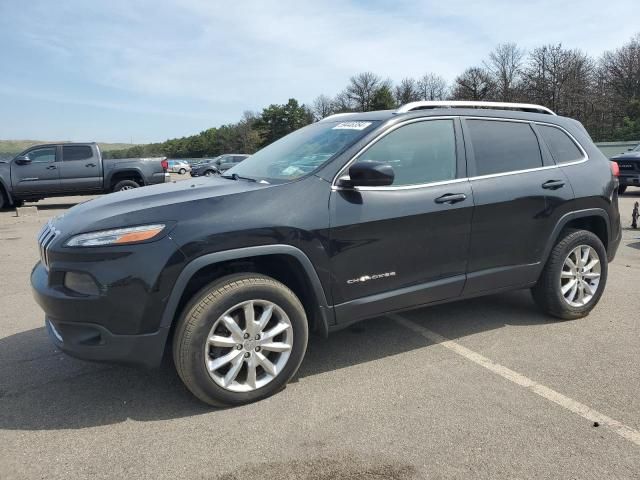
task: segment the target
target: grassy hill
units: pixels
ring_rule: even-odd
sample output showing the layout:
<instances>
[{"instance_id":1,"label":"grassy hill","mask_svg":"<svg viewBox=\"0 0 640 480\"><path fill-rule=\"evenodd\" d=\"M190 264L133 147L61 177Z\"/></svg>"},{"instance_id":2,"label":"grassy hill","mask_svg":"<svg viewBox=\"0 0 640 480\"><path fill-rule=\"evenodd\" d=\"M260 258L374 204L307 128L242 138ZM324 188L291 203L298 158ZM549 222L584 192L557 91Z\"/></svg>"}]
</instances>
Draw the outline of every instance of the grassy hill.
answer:
<instances>
[{"instance_id":1,"label":"grassy hill","mask_svg":"<svg viewBox=\"0 0 640 480\"><path fill-rule=\"evenodd\" d=\"M12 158L17 154L29 147L37 144L54 143L60 143L60 141L21 140L0 140L0 158ZM100 147L101 151L119 150L128 148L133 146L132 144L122 143L103 143L99 142L98 144Z\"/></svg>"}]
</instances>

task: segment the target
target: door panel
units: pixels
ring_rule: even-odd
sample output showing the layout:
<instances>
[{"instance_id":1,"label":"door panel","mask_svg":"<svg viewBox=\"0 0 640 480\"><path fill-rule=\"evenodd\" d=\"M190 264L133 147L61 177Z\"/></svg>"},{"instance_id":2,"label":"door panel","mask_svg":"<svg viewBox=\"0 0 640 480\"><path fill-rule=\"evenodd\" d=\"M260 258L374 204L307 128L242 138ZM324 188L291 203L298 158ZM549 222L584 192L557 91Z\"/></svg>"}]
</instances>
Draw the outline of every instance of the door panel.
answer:
<instances>
[{"instance_id":1,"label":"door panel","mask_svg":"<svg viewBox=\"0 0 640 480\"><path fill-rule=\"evenodd\" d=\"M337 322L348 321L369 316L389 310L441 300L459 295L463 287L466 268L473 202L471 188L467 181L408 190L384 191L334 191L330 198L331 234L331 257L334 300L336 304L351 302L350 306L336 307ZM436 199L451 193L464 193L467 199L451 205L436 203ZM372 311L364 307L364 296L374 303ZM372 296L384 294L379 303ZM397 295L400 304L396 305L391 298Z\"/></svg>"},{"instance_id":2,"label":"door panel","mask_svg":"<svg viewBox=\"0 0 640 480\"><path fill-rule=\"evenodd\" d=\"M61 190L65 192L78 192L100 190L102 186L102 172L101 161L99 157L92 147L88 145L67 145L62 147L62 162L58 162L60 173L60 180Z\"/></svg>"},{"instance_id":3,"label":"door panel","mask_svg":"<svg viewBox=\"0 0 640 480\"><path fill-rule=\"evenodd\" d=\"M21 165L13 161L11 167L11 176L14 193L18 196L38 194L58 193L60 188L59 176L59 172L56 161L56 147L33 148L24 155L31 160L31 164Z\"/></svg>"},{"instance_id":4,"label":"door panel","mask_svg":"<svg viewBox=\"0 0 640 480\"><path fill-rule=\"evenodd\" d=\"M353 189L335 189L330 198L332 291L337 323L348 322L394 310L459 296L464 284L474 197L465 172L461 134L455 119L441 118L407 122L392 128L357 157L356 162L377 161L392 166L394 173L393 185L386 187L357 187ZM347 168L339 177L349 172Z\"/></svg>"},{"instance_id":5,"label":"door panel","mask_svg":"<svg viewBox=\"0 0 640 480\"><path fill-rule=\"evenodd\" d=\"M540 143L537 134L528 122L480 120L474 119L464 121L467 150L472 176L470 180L474 196L475 208L471 231L468 272L464 295L504 288L524 286L537 280L544 251L550 236L558 220L558 208L573 197L573 192L568 181Z\"/></svg>"}]
</instances>

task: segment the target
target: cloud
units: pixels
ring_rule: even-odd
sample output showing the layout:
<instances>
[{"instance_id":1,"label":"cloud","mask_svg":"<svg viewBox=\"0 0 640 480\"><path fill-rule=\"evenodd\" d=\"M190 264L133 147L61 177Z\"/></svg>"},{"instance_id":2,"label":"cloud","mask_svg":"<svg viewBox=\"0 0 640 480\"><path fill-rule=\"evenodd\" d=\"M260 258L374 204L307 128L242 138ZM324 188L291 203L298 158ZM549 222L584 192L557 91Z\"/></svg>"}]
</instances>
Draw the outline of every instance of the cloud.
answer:
<instances>
[{"instance_id":1,"label":"cloud","mask_svg":"<svg viewBox=\"0 0 640 480\"><path fill-rule=\"evenodd\" d=\"M0 40L4 45L0 58L4 65L16 65L17 76L0 78L0 85L50 98L117 108L203 118L221 123L235 121L245 109L258 110L270 103L281 103L293 96L307 103L321 93L332 95L342 89L351 75L368 69L396 81L407 76L419 76L428 71L438 72L451 80L467 66L480 64L497 42L513 41L528 49L551 42L563 42L566 46L580 48L596 56L627 41L638 28L621 20L636 11L636 1L609 1L605 9L599 1L552 0L467 2L462 0L432 1L397 0L392 2L332 0L320 2L284 0L271 2L254 0L234 1L184 0L166 1L136 0L112 0L108 2L65 1L59 2L5 0L0 7ZM29 69L36 65L51 69L49 81L35 79Z\"/></svg>"}]
</instances>

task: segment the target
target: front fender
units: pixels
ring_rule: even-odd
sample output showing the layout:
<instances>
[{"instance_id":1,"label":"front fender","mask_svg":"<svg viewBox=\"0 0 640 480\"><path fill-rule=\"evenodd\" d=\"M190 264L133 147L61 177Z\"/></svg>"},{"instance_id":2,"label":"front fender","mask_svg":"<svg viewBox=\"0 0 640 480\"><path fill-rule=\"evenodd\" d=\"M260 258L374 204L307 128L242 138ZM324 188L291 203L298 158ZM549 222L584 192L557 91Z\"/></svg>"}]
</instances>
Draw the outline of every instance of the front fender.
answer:
<instances>
[{"instance_id":1,"label":"front fender","mask_svg":"<svg viewBox=\"0 0 640 480\"><path fill-rule=\"evenodd\" d=\"M332 309L329 307L325 293L316 271L306 254L294 246L282 244L248 247L207 254L193 260L182 270L175 283L161 321L160 328L169 328L173 322L180 300L185 289L192 277L201 269L214 264L231 260L239 260L259 256L281 254L288 255L296 259L302 266L312 287L320 308L320 330L325 337L328 333L329 325L334 323L332 319Z\"/></svg>"}]
</instances>

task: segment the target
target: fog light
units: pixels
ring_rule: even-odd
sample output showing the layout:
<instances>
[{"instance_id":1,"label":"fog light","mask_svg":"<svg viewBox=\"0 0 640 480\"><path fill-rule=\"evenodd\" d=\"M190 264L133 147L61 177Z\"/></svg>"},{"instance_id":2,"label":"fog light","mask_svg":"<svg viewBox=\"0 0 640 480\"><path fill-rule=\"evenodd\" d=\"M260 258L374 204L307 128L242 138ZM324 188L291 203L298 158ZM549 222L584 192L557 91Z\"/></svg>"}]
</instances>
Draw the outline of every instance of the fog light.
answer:
<instances>
[{"instance_id":1,"label":"fog light","mask_svg":"<svg viewBox=\"0 0 640 480\"><path fill-rule=\"evenodd\" d=\"M85 273L69 272L65 272L64 285L68 290L84 295L99 295L99 288L91 276Z\"/></svg>"}]
</instances>

